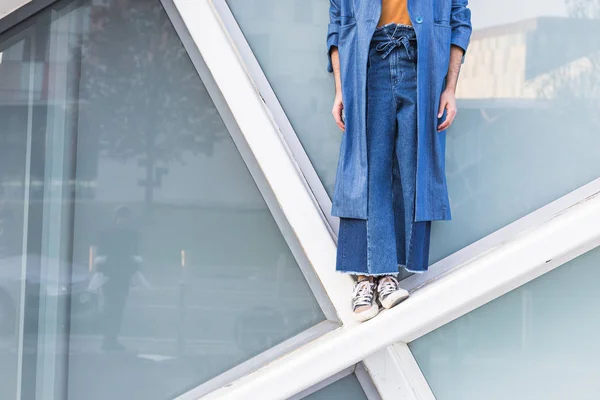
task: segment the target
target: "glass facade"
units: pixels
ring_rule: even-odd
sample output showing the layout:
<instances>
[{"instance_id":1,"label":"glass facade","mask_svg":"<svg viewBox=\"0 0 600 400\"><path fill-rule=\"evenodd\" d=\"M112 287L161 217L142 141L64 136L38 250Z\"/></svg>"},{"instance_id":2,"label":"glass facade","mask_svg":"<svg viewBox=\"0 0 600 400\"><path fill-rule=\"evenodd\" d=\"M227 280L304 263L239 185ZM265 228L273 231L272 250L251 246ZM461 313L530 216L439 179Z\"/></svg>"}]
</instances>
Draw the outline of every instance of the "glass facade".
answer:
<instances>
[{"instance_id":1,"label":"glass facade","mask_svg":"<svg viewBox=\"0 0 600 400\"><path fill-rule=\"evenodd\" d=\"M229 132L213 98L192 64L160 0L60 0L0 36L0 399L65 400L172 399L326 320L260 191L234 141L239 132ZM506 0L502 2L471 1L475 29L458 88L459 115L447 138L447 169L454 221L434 223L431 262L445 257L600 176L600 136L596 133L600 112L600 44L594 39L600 32L600 5L590 0ZM595 250L409 344L438 400L600 398L595 357L600 351L594 335L600 326L593 313L600 307L595 268L600 249ZM213 0L228 4L328 193L332 193L341 134L332 119L333 79L326 69L325 39L329 2L321 0ZM354 372L305 398L367 400ZM9 9L1 5L0 18Z\"/></svg>"},{"instance_id":2,"label":"glass facade","mask_svg":"<svg viewBox=\"0 0 600 400\"><path fill-rule=\"evenodd\" d=\"M597 378L600 344L597 339L600 322L597 311L600 307L600 295L598 291L600 250L597 248L450 323L413 342L409 345L419 365L438 400L521 399L535 400L558 399L600 399L600 383Z\"/></svg>"},{"instance_id":3,"label":"glass facade","mask_svg":"<svg viewBox=\"0 0 600 400\"><path fill-rule=\"evenodd\" d=\"M304 398L304 400L368 400L355 374L351 374Z\"/></svg>"},{"instance_id":4,"label":"glass facade","mask_svg":"<svg viewBox=\"0 0 600 400\"><path fill-rule=\"evenodd\" d=\"M158 0L60 1L0 38L0 320L0 399L170 399L324 320L324 316L213 103Z\"/></svg>"},{"instance_id":5,"label":"glass facade","mask_svg":"<svg viewBox=\"0 0 600 400\"><path fill-rule=\"evenodd\" d=\"M597 155L600 137L596 132L600 110L600 44L588 39L600 33L600 8L595 1L535 0L526 2L510 0L489 2L471 1L474 30L471 45L461 72L457 94L459 114L447 138L447 171L453 216L453 221L435 223L433 228L430 261L434 262L468 245L600 176L600 159ZM226 0L326 188L332 192L341 133L335 125L330 112L333 100L333 79L326 71L325 39L328 20L328 2L317 0Z\"/></svg>"}]
</instances>

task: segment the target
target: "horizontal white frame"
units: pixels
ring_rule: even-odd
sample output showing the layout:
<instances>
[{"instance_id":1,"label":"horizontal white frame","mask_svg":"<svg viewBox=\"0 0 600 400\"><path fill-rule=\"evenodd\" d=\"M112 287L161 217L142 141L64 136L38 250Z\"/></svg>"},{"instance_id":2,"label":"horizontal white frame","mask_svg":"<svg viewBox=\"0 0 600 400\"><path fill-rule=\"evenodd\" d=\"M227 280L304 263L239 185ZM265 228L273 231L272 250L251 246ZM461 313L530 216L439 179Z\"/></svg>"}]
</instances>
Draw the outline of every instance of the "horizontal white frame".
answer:
<instances>
[{"instance_id":1,"label":"horizontal white frame","mask_svg":"<svg viewBox=\"0 0 600 400\"><path fill-rule=\"evenodd\" d=\"M470 260L479 256L530 228L541 224L551 219L557 214L593 195L600 192L600 177L587 184L580 187L552 202L505 226L437 262L429 267L427 272L420 274L414 274L401 281L401 286L407 290L412 292L437 279Z\"/></svg>"},{"instance_id":2,"label":"horizontal white frame","mask_svg":"<svg viewBox=\"0 0 600 400\"><path fill-rule=\"evenodd\" d=\"M242 377L275 360L282 355L296 350L300 348L304 345L337 328L339 326L329 321L324 321L293 337L241 363L221 374L182 394L177 397L178 400L195 400Z\"/></svg>"},{"instance_id":3,"label":"horizontal white frame","mask_svg":"<svg viewBox=\"0 0 600 400\"><path fill-rule=\"evenodd\" d=\"M600 245L600 194L596 194L559 213L549 220L510 239L438 280L424 287L400 305L361 325L341 328L329 333L300 349L237 381L206 396L210 400L219 399L236 400L255 399L268 400L285 399L356 363L383 348L393 344L410 342L532 280ZM286 382L279 386L273 382Z\"/></svg>"}]
</instances>

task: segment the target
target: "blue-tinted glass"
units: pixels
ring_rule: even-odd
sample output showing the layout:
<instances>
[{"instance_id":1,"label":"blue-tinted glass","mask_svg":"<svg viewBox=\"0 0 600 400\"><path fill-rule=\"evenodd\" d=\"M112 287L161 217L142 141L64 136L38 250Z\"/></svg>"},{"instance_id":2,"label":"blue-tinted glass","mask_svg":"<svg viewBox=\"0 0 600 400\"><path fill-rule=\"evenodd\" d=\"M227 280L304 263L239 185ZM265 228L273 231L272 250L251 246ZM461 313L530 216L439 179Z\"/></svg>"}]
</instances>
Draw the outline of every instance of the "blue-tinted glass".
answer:
<instances>
[{"instance_id":1,"label":"blue-tinted glass","mask_svg":"<svg viewBox=\"0 0 600 400\"><path fill-rule=\"evenodd\" d=\"M597 378L600 343L597 339L600 322L597 311L600 307L600 293L597 288L600 277L600 249L596 249L448 324L411 343L410 347L419 365L438 400L499 400L600 399L600 383Z\"/></svg>"},{"instance_id":2,"label":"blue-tinted glass","mask_svg":"<svg viewBox=\"0 0 600 400\"><path fill-rule=\"evenodd\" d=\"M170 399L324 320L324 316L215 107L158 0L89 0L57 3L31 20L31 28L0 39L0 167L0 325L7 333L0 340L0 398L14 398L20 382L23 399Z\"/></svg>"},{"instance_id":3,"label":"blue-tinted glass","mask_svg":"<svg viewBox=\"0 0 600 400\"><path fill-rule=\"evenodd\" d=\"M20 325L22 316L21 307L23 291L24 256L23 256L25 211L24 202L26 191L22 183L26 172L27 139L28 135L28 118L27 107L19 106L28 104L30 83L27 78L31 71L31 40L24 34L5 44L0 43L0 101L0 191L0 398L16 398L19 360L18 354L19 336L16 327Z\"/></svg>"},{"instance_id":4,"label":"blue-tinted glass","mask_svg":"<svg viewBox=\"0 0 600 400\"><path fill-rule=\"evenodd\" d=\"M305 400L368 400L355 374L351 374L343 378L308 396L303 399Z\"/></svg>"},{"instance_id":5,"label":"blue-tinted glass","mask_svg":"<svg viewBox=\"0 0 600 400\"><path fill-rule=\"evenodd\" d=\"M472 41L461 72L457 94L459 111L457 119L447 135L447 174L454 221L434 223L430 259L433 263L600 176L600 137L597 133L600 111L599 79L600 75L600 41L591 39L600 35L599 7L594 1L536 0L526 1L510 0L506 1L470 1L474 30ZM333 104L334 88L332 76L326 72L326 38L329 2L319 0L303 0L301 9L295 0L226 0L328 192L332 192L341 133L335 125L330 111ZM258 13L257 9L267 9L268 13Z\"/></svg>"}]
</instances>

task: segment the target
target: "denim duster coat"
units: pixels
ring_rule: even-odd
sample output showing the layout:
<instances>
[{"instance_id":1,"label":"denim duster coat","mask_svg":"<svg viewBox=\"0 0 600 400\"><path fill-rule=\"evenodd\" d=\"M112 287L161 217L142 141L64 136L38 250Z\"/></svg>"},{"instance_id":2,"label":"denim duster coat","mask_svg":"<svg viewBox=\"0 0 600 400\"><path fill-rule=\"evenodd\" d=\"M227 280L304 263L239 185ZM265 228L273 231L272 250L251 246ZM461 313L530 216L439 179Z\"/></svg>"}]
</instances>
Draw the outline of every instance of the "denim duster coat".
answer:
<instances>
[{"instance_id":1,"label":"denim duster coat","mask_svg":"<svg viewBox=\"0 0 600 400\"><path fill-rule=\"evenodd\" d=\"M451 45L459 46L466 52L471 33L470 11L467 7L468 0L408 0L408 10L417 38L418 53L417 64L417 123L418 131L415 221L450 220L451 216L445 172L445 152L446 132L437 132L439 102L448 69ZM347 218L367 219L367 192L366 101L367 58L371 39L380 18L382 0L330 0L329 22L327 37L328 55L334 45L339 51L345 124L346 129L342 138L333 199L332 215ZM332 72L331 59L329 55L328 71Z\"/></svg>"}]
</instances>

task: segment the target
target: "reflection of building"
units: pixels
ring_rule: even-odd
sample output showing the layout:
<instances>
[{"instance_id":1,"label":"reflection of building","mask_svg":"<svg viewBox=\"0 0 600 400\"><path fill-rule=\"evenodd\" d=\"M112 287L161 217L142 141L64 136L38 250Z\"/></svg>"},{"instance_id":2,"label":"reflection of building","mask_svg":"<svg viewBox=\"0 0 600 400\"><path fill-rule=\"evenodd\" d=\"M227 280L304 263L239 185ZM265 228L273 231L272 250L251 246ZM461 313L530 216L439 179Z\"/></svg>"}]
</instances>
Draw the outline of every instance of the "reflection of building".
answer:
<instances>
[{"instance_id":1,"label":"reflection of building","mask_svg":"<svg viewBox=\"0 0 600 400\"><path fill-rule=\"evenodd\" d=\"M473 34L466 61L462 69L457 95L464 99L532 99L544 96L552 96L549 78L557 73L564 78L571 79L586 71L590 71L592 66L588 58L600 49L600 41L590 38L597 38L600 33L600 20L580 19L553 17L542 17L514 23L476 30Z\"/></svg>"}]
</instances>

